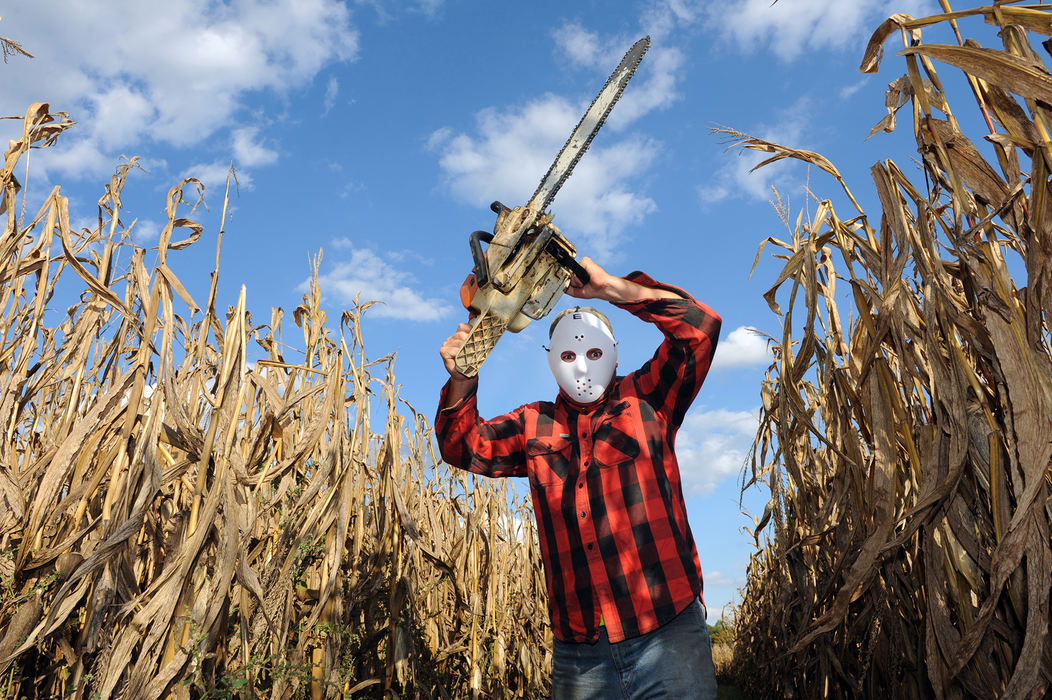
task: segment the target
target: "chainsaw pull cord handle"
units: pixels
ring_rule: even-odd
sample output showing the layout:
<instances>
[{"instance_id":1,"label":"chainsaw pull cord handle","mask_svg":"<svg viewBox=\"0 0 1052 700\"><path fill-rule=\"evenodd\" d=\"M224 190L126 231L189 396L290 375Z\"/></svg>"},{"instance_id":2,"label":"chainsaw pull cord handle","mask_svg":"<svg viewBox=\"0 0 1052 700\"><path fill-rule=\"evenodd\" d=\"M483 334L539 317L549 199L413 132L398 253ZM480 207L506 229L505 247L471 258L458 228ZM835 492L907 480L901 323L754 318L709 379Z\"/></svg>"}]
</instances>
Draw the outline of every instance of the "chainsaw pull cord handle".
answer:
<instances>
[{"instance_id":1,"label":"chainsaw pull cord handle","mask_svg":"<svg viewBox=\"0 0 1052 700\"><path fill-rule=\"evenodd\" d=\"M482 241L489 243L493 240L494 235L488 231L478 230L471 233L469 237L469 243L475 268L476 281L479 288L483 287L488 283L490 278L487 261L481 245Z\"/></svg>"}]
</instances>

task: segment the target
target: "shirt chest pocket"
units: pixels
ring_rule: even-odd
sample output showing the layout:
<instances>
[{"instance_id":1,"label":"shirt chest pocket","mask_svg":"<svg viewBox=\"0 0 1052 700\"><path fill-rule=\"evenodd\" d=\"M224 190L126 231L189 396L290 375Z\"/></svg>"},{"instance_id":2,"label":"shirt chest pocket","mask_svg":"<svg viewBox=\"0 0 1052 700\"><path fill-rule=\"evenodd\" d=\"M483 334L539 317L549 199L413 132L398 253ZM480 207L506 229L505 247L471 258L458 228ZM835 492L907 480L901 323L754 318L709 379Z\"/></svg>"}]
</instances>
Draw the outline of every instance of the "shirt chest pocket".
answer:
<instances>
[{"instance_id":1,"label":"shirt chest pocket","mask_svg":"<svg viewBox=\"0 0 1052 700\"><path fill-rule=\"evenodd\" d=\"M640 444L638 440L615 425L608 423L601 426L596 432L594 437L593 452L594 459L600 468L613 467L635 460L641 453Z\"/></svg>"},{"instance_id":2,"label":"shirt chest pocket","mask_svg":"<svg viewBox=\"0 0 1052 700\"><path fill-rule=\"evenodd\" d=\"M569 473L573 445L570 439L566 437L554 437L552 438L530 438L527 443L527 453L530 466L531 477L541 484L550 484L564 481Z\"/></svg>"}]
</instances>

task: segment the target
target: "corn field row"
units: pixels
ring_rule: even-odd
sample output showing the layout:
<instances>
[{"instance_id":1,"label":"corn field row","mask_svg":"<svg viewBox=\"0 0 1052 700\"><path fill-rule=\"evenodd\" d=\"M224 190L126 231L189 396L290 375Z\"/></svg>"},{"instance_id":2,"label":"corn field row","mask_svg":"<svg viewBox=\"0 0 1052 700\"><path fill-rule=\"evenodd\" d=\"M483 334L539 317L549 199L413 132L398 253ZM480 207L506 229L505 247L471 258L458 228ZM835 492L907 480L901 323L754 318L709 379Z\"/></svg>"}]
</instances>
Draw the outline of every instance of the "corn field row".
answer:
<instances>
[{"instance_id":1,"label":"corn field row","mask_svg":"<svg viewBox=\"0 0 1052 700\"><path fill-rule=\"evenodd\" d=\"M21 139L12 142L0 173L5 220L0 249L0 698L45 697L470 697L480 695L531 697L546 692L551 639L536 535L529 509L500 483L463 477L436 463L428 422L398 397L393 358L367 359L358 322L367 304L341 314L338 330L329 323L316 282L293 313L297 339L288 345L281 338L283 312L275 308L268 323L254 326L244 290L224 314L216 310L222 226L207 300L199 306L168 264L170 255L201 240L204 228L193 220L203 189L195 179L183 180L167 196L167 220L155 254L135 244L122 221L121 192L134 161L123 163L99 198L95 228L72 229L68 201L57 186L28 223L23 220L27 199L17 179L29 149L52 146L73 123L39 102L27 110Z\"/></svg>"},{"instance_id":2,"label":"corn field row","mask_svg":"<svg viewBox=\"0 0 1052 700\"><path fill-rule=\"evenodd\" d=\"M897 116L912 118L918 153L907 169L885 159L871 168L880 215L867 216L834 165L821 156L729 132L742 147L769 153L768 163L792 157L835 177L851 212L841 217L829 199L815 198L813 215L793 221L783 209L789 240L768 239L786 264L766 298L783 324L773 364L762 386L763 405L750 479L768 484L773 496L756 530L758 552L751 558L745 597L737 616L737 652L744 686L757 697L1044 698L1052 691L1052 642L1049 631L1052 584L1052 361L1049 330L1052 306L1052 78L1045 63L1052 43L1052 6L1007 2L955 12L942 0L943 13L921 19L896 14L877 29L866 51L861 70L875 73L885 45L901 35L905 75L889 84L886 115L873 132L894 130ZM983 142L967 137L936 67L955 69L953 101L974 103ZM963 24L992 24L1001 47L985 47L958 32ZM925 44L921 35L937 27L952 43Z\"/></svg>"}]
</instances>

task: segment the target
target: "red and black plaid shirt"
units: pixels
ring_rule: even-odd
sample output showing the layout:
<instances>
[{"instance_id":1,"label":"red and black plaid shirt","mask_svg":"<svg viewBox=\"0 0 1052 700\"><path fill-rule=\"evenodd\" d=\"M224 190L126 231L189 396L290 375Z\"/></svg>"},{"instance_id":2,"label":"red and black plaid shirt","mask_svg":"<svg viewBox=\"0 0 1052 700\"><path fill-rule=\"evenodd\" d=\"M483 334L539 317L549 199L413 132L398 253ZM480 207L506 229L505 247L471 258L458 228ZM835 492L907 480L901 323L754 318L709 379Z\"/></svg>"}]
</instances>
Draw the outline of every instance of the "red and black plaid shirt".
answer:
<instances>
[{"instance_id":1,"label":"red and black plaid shirt","mask_svg":"<svg viewBox=\"0 0 1052 700\"><path fill-rule=\"evenodd\" d=\"M443 459L452 466L490 477L529 476L544 565L554 635L562 641L584 642L597 640L601 615L612 643L644 634L666 624L702 593L701 565L687 519L674 443L677 430L706 377L719 335L721 317L679 289L658 283L637 271L626 278L650 288L668 289L683 299L652 299L617 305L642 319L654 323L666 336L654 356L636 372L615 379L603 398L589 405L576 404L561 392L556 401L531 403L492 420L480 420L474 394L453 407L446 404L448 385L443 389L435 426Z\"/></svg>"}]
</instances>

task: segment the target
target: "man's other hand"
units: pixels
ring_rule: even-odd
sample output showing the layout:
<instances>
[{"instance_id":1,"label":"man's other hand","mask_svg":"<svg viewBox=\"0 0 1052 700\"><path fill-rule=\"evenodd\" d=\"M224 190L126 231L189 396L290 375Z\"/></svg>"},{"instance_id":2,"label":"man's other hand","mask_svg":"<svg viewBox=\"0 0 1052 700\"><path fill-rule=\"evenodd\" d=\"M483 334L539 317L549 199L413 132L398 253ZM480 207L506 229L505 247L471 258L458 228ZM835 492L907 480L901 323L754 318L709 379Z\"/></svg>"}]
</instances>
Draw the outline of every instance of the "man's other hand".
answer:
<instances>
[{"instance_id":1,"label":"man's other hand","mask_svg":"<svg viewBox=\"0 0 1052 700\"><path fill-rule=\"evenodd\" d=\"M574 298L589 299L596 298L608 300L608 294L611 284L615 279L589 257L581 258L580 264L588 274L590 278L588 284L584 284L575 274L572 278L567 293Z\"/></svg>"},{"instance_id":2,"label":"man's other hand","mask_svg":"<svg viewBox=\"0 0 1052 700\"><path fill-rule=\"evenodd\" d=\"M470 325L466 323L460 323L454 333L445 340L440 349L440 355L446 369L454 383L473 383L477 378L468 377L456 369L455 358L467 339L470 329Z\"/></svg>"}]
</instances>

